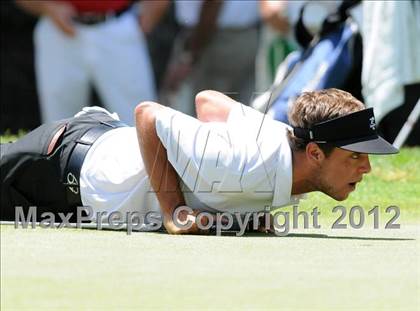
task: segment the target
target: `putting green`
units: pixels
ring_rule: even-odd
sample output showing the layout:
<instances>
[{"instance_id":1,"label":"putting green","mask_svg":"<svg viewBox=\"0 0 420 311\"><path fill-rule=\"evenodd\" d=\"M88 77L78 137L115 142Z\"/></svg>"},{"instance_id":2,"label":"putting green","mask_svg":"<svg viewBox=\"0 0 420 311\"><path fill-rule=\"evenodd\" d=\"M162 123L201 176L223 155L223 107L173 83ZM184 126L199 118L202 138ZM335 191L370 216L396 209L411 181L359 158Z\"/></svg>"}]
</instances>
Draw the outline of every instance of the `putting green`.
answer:
<instances>
[{"instance_id":1,"label":"putting green","mask_svg":"<svg viewBox=\"0 0 420 311\"><path fill-rule=\"evenodd\" d=\"M173 236L156 233L135 233L127 236L125 232L67 229L19 229L6 225L1 226L1 310L58 308L65 309L110 309L133 308L172 310L225 309L348 310L418 310L420 306L420 257L419 253L420 225L410 224L394 230L374 229L344 230L320 229L292 231L288 237L257 235L240 237L228 236Z\"/></svg>"}]
</instances>

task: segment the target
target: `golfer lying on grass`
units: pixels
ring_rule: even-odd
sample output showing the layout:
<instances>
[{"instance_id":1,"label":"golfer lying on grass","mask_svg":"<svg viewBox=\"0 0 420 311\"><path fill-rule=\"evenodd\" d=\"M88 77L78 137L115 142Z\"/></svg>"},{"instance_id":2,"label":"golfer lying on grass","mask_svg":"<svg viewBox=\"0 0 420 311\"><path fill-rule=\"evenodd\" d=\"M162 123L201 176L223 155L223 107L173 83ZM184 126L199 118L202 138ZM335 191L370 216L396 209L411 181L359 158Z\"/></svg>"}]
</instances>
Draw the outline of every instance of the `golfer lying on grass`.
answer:
<instances>
[{"instance_id":1,"label":"golfer lying on grass","mask_svg":"<svg viewBox=\"0 0 420 311\"><path fill-rule=\"evenodd\" d=\"M371 169L368 154L386 154L399 152L377 135L373 109L364 109L364 105L347 92L335 89L303 93L295 102L289 113L290 127L214 91L201 91L196 98L197 119L152 102L141 103L135 108L136 128L126 127L115 116L100 108L87 108L72 118L41 126L15 142L1 145L1 220L15 220L15 206L22 206L25 212L31 206L37 206L37 218L45 212L62 213L75 213L77 206L91 206L93 213L88 215L93 222L113 212L159 213L167 233L197 233L201 231L194 222L199 211L241 213L264 211L268 208L296 204L303 194L313 191L320 191L337 200L344 200ZM185 205L193 208L193 213L182 213L174 216L175 208ZM178 218L181 222L194 221L189 230L178 227ZM150 230L150 224L145 220L141 230Z\"/></svg>"}]
</instances>

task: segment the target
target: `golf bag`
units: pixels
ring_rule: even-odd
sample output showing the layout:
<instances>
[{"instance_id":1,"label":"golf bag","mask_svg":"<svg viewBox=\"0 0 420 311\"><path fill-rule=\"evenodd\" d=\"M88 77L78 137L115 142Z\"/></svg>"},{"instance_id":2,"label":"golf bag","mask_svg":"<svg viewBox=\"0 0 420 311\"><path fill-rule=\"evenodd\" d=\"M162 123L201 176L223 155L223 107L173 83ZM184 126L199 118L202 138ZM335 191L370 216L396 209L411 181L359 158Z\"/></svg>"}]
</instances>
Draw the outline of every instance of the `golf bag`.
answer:
<instances>
[{"instance_id":1,"label":"golf bag","mask_svg":"<svg viewBox=\"0 0 420 311\"><path fill-rule=\"evenodd\" d=\"M312 36L303 23L303 14L305 6L301 8L299 20L295 27L296 37L303 50L291 53L280 66L275 82L269 91L270 95L265 104L260 109L272 116L277 120L288 123L287 113L289 106L302 92L336 87L347 91L362 100L361 89L362 43L362 39L356 23L348 13L349 9L361 1L344 1L335 13L327 16L318 35Z\"/></svg>"}]
</instances>

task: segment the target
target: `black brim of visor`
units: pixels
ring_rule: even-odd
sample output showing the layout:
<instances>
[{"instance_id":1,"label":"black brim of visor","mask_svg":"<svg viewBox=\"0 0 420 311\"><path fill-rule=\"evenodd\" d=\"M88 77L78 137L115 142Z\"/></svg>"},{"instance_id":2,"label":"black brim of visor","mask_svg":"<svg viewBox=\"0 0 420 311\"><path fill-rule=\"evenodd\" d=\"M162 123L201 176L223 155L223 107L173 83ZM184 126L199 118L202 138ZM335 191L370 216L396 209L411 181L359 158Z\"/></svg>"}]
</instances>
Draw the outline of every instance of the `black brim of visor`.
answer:
<instances>
[{"instance_id":1,"label":"black brim of visor","mask_svg":"<svg viewBox=\"0 0 420 311\"><path fill-rule=\"evenodd\" d=\"M381 154L379 155L388 154L395 154L399 152L399 150L393 146L381 137L379 136L375 136L370 139L357 142L347 143L349 142L334 144L334 145L342 149L355 152L369 154Z\"/></svg>"}]
</instances>

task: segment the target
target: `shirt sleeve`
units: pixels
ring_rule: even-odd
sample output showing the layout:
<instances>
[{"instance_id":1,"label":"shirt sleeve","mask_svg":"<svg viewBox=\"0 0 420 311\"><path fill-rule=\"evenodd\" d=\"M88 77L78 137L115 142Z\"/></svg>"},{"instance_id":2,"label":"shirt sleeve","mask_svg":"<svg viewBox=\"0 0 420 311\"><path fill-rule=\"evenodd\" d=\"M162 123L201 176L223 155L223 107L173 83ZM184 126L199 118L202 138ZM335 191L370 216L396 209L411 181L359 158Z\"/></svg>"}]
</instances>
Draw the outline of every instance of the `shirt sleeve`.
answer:
<instances>
[{"instance_id":1,"label":"shirt sleeve","mask_svg":"<svg viewBox=\"0 0 420 311\"><path fill-rule=\"evenodd\" d=\"M276 157L275 145L268 149L264 146L271 142L267 140L262 148L258 143L256 138L259 132L261 122L265 115L238 103L230 112L227 122L203 122L167 107L160 111L156 118L156 131L167 152L168 159L189 190L195 193L241 193L257 189L261 187L268 191L273 191L272 187L274 174L266 165L275 165Z\"/></svg>"},{"instance_id":2,"label":"shirt sleeve","mask_svg":"<svg viewBox=\"0 0 420 311\"><path fill-rule=\"evenodd\" d=\"M234 103L230 112L228 116L227 123L230 124L237 126L239 124L246 122L252 121L253 128L251 129L255 130L255 127L261 124L261 121L267 116L258 111L250 107L244 105L238 102L235 103Z\"/></svg>"},{"instance_id":3,"label":"shirt sleeve","mask_svg":"<svg viewBox=\"0 0 420 311\"><path fill-rule=\"evenodd\" d=\"M217 185L221 184L226 174L232 163L232 147L228 132L226 127L226 123L214 122L205 123L167 107L160 112L156 118L156 130L159 137L167 152L168 159L187 188L182 191L203 192L208 192L217 191Z\"/></svg>"},{"instance_id":4,"label":"shirt sleeve","mask_svg":"<svg viewBox=\"0 0 420 311\"><path fill-rule=\"evenodd\" d=\"M237 149L242 153L237 155L235 161L241 159L242 168L236 167L243 170L241 184L244 190L248 191L266 193L274 191L274 182L275 172L278 165L279 155L279 151L284 141L286 125L278 121L272 119L271 117L243 104L235 103L228 117L227 124L228 130L231 138L235 143Z\"/></svg>"}]
</instances>

